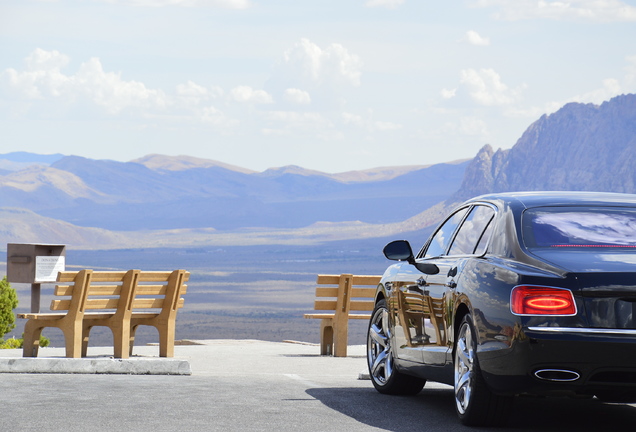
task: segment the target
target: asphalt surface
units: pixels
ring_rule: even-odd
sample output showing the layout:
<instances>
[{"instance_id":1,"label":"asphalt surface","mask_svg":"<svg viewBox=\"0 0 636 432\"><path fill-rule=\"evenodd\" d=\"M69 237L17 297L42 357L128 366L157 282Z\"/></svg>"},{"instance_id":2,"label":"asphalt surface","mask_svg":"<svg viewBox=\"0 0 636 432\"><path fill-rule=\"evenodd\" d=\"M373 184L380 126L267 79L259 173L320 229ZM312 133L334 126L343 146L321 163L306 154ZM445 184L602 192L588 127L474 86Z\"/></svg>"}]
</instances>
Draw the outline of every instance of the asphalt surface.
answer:
<instances>
[{"instance_id":1,"label":"asphalt surface","mask_svg":"<svg viewBox=\"0 0 636 432\"><path fill-rule=\"evenodd\" d=\"M358 379L366 370L363 346L350 347L348 358L319 356L319 347L312 345L244 340L208 340L199 345L175 346L175 358L189 361L193 375L32 374L12 373L0 374L3 420L0 424L0 431L101 431L105 430L158 431L439 431L489 430L464 427L458 421L454 412L452 387L428 382L421 394L414 397L398 397L381 395L374 390L370 380ZM492 430L511 431L632 431L636 422L636 405L618 405L602 404L595 400L519 398L514 405L509 426ZM137 356L156 359L158 347L136 347ZM63 348L41 348L40 357L64 357ZM107 348L90 348L89 355L97 358L109 355ZM20 350L5 350L0 357L21 358Z\"/></svg>"}]
</instances>

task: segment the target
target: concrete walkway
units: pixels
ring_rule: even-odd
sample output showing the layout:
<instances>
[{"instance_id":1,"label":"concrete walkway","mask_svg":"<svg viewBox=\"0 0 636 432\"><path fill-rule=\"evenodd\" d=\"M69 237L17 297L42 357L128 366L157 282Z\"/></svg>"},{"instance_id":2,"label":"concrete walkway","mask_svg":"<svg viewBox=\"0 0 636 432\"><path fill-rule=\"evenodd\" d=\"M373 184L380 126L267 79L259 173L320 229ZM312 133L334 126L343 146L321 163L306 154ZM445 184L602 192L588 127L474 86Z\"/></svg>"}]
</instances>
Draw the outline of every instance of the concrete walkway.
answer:
<instances>
[{"instance_id":1,"label":"concrete walkway","mask_svg":"<svg viewBox=\"0 0 636 432\"><path fill-rule=\"evenodd\" d=\"M360 346L349 347L349 358L319 356L319 346L249 340L208 340L199 345L175 346L175 359L189 362L192 375L132 375L110 374L0 373L0 391L4 416L0 431L94 431L115 430L160 432L165 431L348 431L424 431L431 432L476 431L459 424L454 411L453 389L448 386L431 383L416 397L392 397L377 393L369 380L358 379L366 371L365 348ZM636 421L635 406L602 404L595 400L521 398L516 402L509 427L495 429L499 431L588 431L629 430ZM160 361L157 346L134 347L140 358ZM89 359L107 359L113 348L91 348ZM40 355L63 360L64 350L60 348L42 348ZM20 360L21 350L0 351L0 356Z\"/></svg>"}]
</instances>

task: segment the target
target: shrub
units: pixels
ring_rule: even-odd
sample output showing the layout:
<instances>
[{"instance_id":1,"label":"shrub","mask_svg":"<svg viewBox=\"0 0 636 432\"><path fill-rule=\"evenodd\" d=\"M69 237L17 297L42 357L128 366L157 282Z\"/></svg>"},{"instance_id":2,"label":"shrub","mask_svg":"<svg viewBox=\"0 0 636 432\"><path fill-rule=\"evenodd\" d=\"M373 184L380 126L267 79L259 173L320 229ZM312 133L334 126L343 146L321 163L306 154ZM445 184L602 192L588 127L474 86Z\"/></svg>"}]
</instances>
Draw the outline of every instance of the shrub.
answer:
<instances>
[{"instance_id":1,"label":"shrub","mask_svg":"<svg viewBox=\"0 0 636 432\"><path fill-rule=\"evenodd\" d=\"M0 337L3 336L15 328L15 315L13 311L18 305L18 300L16 291L13 289L8 281L6 275L0 282ZM23 339L11 338L7 340L0 339L0 349L14 349L23 347ZM44 336L40 336L40 347L46 347L50 345L50 340Z\"/></svg>"},{"instance_id":2,"label":"shrub","mask_svg":"<svg viewBox=\"0 0 636 432\"><path fill-rule=\"evenodd\" d=\"M18 303L17 293L11 286L7 280L6 275L0 282L0 337L3 336L15 328L15 316L12 310L17 307Z\"/></svg>"},{"instance_id":3,"label":"shrub","mask_svg":"<svg viewBox=\"0 0 636 432\"><path fill-rule=\"evenodd\" d=\"M49 346L50 342L51 341L47 338L43 336L40 336L40 342L39 346L41 347L45 347Z\"/></svg>"},{"instance_id":4,"label":"shrub","mask_svg":"<svg viewBox=\"0 0 636 432\"><path fill-rule=\"evenodd\" d=\"M19 339L11 338L7 340L0 344L0 349L15 349L22 348L23 344L23 339Z\"/></svg>"},{"instance_id":5,"label":"shrub","mask_svg":"<svg viewBox=\"0 0 636 432\"><path fill-rule=\"evenodd\" d=\"M0 349L18 349L23 347L23 338L18 339L14 338L11 338L5 341L0 338ZM40 336L40 347L46 347L50 345L50 340L44 336Z\"/></svg>"}]
</instances>

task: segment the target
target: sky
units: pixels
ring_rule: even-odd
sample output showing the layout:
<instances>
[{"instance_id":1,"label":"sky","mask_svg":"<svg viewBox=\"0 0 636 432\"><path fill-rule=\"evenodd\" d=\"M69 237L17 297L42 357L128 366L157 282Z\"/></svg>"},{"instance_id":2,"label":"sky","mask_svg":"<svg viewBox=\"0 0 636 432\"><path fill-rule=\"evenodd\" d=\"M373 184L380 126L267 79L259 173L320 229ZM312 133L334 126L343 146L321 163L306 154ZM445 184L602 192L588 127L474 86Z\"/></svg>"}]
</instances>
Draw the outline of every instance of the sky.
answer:
<instances>
[{"instance_id":1,"label":"sky","mask_svg":"<svg viewBox=\"0 0 636 432\"><path fill-rule=\"evenodd\" d=\"M58 153L126 162L150 154L185 155L214 160L258 171L289 165L331 173L390 166L425 165L473 157L485 144L504 149L512 147L531 123L571 102L600 104L620 94L636 93L636 0L435 0L0 0L0 153L24 151L42 154Z\"/></svg>"}]
</instances>

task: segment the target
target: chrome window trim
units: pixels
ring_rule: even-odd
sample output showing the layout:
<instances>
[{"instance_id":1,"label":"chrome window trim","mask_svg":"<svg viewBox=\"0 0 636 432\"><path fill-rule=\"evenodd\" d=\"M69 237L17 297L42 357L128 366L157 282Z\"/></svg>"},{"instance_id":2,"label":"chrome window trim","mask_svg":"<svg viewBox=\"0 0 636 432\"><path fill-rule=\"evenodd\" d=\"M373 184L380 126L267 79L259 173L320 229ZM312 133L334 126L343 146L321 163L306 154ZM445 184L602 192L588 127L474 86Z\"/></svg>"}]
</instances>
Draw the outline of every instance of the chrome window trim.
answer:
<instances>
[{"instance_id":1,"label":"chrome window trim","mask_svg":"<svg viewBox=\"0 0 636 432\"><path fill-rule=\"evenodd\" d=\"M476 206L483 206L490 207L494 212L494 213L486 228L492 223L495 223L499 210L497 206L489 202L481 201L475 201L459 207L448 216L443 222L438 225L417 254L416 259L428 260L433 259L450 257L454 258L461 257L479 257L483 256L487 253L494 231L490 233L490 236L486 243L485 252L482 254L450 255L448 253L454 242L457 234L466 219ZM442 226L455 214L464 208L468 208L468 210L459 223L452 235L452 237L443 255L425 258L425 255L429 245L435 235Z\"/></svg>"},{"instance_id":2,"label":"chrome window trim","mask_svg":"<svg viewBox=\"0 0 636 432\"><path fill-rule=\"evenodd\" d=\"M447 256L446 254L450 248L457 232L474 206L474 203L467 203L466 205L462 205L451 212L449 216L444 219L435 229L424 244L415 258L418 259L433 259ZM465 214L462 217L453 231L452 230L450 241L441 255L432 257L427 257L425 256L432 241L435 236L444 225L454 216L462 210L466 210Z\"/></svg>"},{"instance_id":3,"label":"chrome window trim","mask_svg":"<svg viewBox=\"0 0 636 432\"><path fill-rule=\"evenodd\" d=\"M604 334L627 335L631 335L636 336L636 329L614 329L592 328L581 328L559 327L541 327L533 326L526 329L537 332L554 333L566 333L589 334Z\"/></svg>"}]
</instances>

